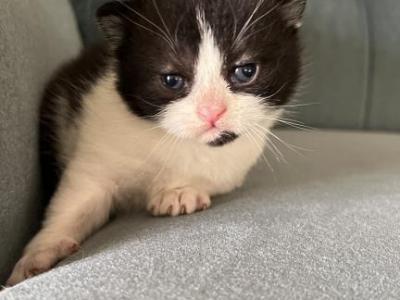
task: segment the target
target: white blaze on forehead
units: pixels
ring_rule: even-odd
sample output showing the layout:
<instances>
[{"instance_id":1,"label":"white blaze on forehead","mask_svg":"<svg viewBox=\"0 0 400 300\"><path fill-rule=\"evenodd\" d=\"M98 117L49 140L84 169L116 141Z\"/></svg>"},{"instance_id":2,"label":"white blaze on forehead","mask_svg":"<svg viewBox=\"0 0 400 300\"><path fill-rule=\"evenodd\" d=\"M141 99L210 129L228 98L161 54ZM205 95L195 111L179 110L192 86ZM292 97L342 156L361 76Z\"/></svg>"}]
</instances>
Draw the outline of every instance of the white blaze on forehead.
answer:
<instances>
[{"instance_id":1,"label":"white blaze on forehead","mask_svg":"<svg viewBox=\"0 0 400 300\"><path fill-rule=\"evenodd\" d=\"M203 14L199 11L197 15L197 19L201 35L201 39L196 67L195 78L195 84L193 90L195 92L207 92L206 89L214 89L218 87L226 87L227 85L221 74L224 59L222 54L217 45L214 35L210 26L206 21Z\"/></svg>"},{"instance_id":2,"label":"white blaze on forehead","mask_svg":"<svg viewBox=\"0 0 400 300\"><path fill-rule=\"evenodd\" d=\"M178 101L175 101L167 105L162 115L161 122L162 127L167 130L170 134L186 139L195 138L206 144L213 141L221 135L221 132L227 131L231 131L241 135L247 132L257 124L268 129L270 125L263 122L265 115L265 106L262 100L253 95L249 94L234 93L229 89L229 84L223 75L224 62L224 54L219 47L211 26L206 21L200 10L197 15L197 20L201 36L201 40L199 46L199 50L194 72L194 81L190 94ZM222 116L219 120L217 125L219 130L208 132L209 126L202 118L202 112L208 109L220 109L224 111Z\"/></svg>"}]
</instances>

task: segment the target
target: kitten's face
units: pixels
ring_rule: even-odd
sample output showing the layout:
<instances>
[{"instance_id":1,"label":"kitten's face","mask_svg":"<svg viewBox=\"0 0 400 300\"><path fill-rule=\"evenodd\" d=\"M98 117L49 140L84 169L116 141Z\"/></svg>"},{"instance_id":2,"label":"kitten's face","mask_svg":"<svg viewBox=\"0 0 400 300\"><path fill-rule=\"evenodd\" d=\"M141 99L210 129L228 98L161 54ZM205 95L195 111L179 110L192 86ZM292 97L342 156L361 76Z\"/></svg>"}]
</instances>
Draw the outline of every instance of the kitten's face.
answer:
<instances>
[{"instance_id":1,"label":"kitten's face","mask_svg":"<svg viewBox=\"0 0 400 300\"><path fill-rule=\"evenodd\" d=\"M118 89L132 112L142 117L159 123L164 129L180 138L193 139L212 146L222 146L249 132L262 132L271 125L279 113L279 108L286 103L293 92L298 81L301 64L297 29L304 6L304 0L164 0L137 0L123 3L119 2L107 5L99 11L100 23L116 53L119 64L119 76Z\"/></svg>"}]
</instances>

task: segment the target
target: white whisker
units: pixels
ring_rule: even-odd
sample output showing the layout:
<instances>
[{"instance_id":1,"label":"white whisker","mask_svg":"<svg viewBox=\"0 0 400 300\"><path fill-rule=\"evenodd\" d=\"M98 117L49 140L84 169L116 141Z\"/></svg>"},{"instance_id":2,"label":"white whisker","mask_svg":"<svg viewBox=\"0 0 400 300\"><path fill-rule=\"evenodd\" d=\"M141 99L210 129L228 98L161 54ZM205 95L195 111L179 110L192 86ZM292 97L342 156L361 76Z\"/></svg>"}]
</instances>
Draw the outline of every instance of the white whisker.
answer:
<instances>
[{"instance_id":1,"label":"white whisker","mask_svg":"<svg viewBox=\"0 0 400 300\"><path fill-rule=\"evenodd\" d=\"M165 33L168 34L170 41L173 42L172 34L171 34L170 30L169 30L164 18L161 13L157 4L156 0L152 0L153 6L154 6L159 17L165 29Z\"/></svg>"},{"instance_id":2,"label":"white whisker","mask_svg":"<svg viewBox=\"0 0 400 300\"><path fill-rule=\"evenodd\" d=\"M262 99L263 101L268 100L270 100L277 95L286 87L287 83L284 83L277 91L270 95L266 97L263 97Z\"/></svg>"},{"instance_id":3,"label":"white whisker","mask_svg":"<svg viewBox=\"0 0 400 300\"><path fill-rule=\"evenodd\" d=\"M132 23L141 27L153 33L158 35L158 36L163 38L168 44L175 53L176 50L173 41L169 38L167 33L160 27L142 14L137 11L130 6L126 4L121 0L118 0L118 2L130 11L137 15L145 21L157 29L160 33L158 33L148 28L141 24L134 21L128 17L124 16L127 20L131 21Z\"/></svg>"},{"instance_id":4,"label":"white whisker","mask_svg":"<svg viewBox=\"0 0 400 300\"><path fill-rule=\"evenodd\" d=\"M255 8L252 13L247 20L239 33L233 43L233 48L242 38L242 37L246 32L249 25L260 8L264 1L265 0L259 0Z\"/></svg>"},{"instance_id":5,"label":"white whisker","mask_svg":"<svg viewBox=\"0 0 400 300\"><path fill-rule=\"evenodd\" d=\"M254 20L253 21L254 17L264 2L264 0L260 0L257 4L254 11L253 12L238 35L233 44L233 46L236 46L239 41L243 40L244 37L248 31L264 18L271 14L274 11L279 7L279 4L277 4L265 13L261 15L261 16Z\"/></svg>"},{"instance_id":6,"label":"white whisker","mask_svg":"<svg viewBox=\"0 0 400 300\"><path fill-rule=\"evenodd\" d=\"M275 171L271 164L267 158L264 153L264 148L258 143L256 138L252 135L251 131L248 128L244 134L245 136L249 138L252 143L260 150L261 154L261 156L266 164L270 169L273 173Z\"/></svg>"},{"instance_id":7,"label":"white whisker","mask_svg":"<svg viewBox=\"0 0 400 300\"><path fill-rule=\"evenodd\" d=\"M300 130L307 131L311 131L315 129L313 128L308 126L297 122L294 122L283 119L277 118L279 119L269 119L267 120L271 120L281 124L286 125L293 128Z\"/></svg>"},{"instance_id":8,"label":"white whisker","mask_svg":"<svg viewBox=\"0 0 400 300\"><path fill-rule=\"evenodd\" d=\"M261 138L266 141L268 146L271 146L271 148L269 148L274 155L278 162L282 162L287 163L286 158L285 160L284 156L277 146L274 144L272 140L268 138L268 132L270 131L266 132L262 131L261 129L256 127L252 127L253 132L259 136Z\"/></svg>"},{"instance_id":9,"label":"white whisker","mask_svg":"<svg viewBox=\"0 0 400 300\"><path fill-rule=\"evenodd\" d=\"M269 10L258 18L251 23L248 28L249 29L255 25L259 22L264 18L269 15L278 8L279 4L277 4Z\"/></svg>"},{"instance_id":10,"label":"white whisker","mask_svg":"<svg viewBox=\"0 0 400 300\"><path fill-rule=\"evenodd\" d=\"M232 14L232 15L234 19L234 25L233 36L234 38L237 37L237 33L238 19L232 4L231 1L228 1Z\"/></svg>"},{"instance_id":11,"label":"white whisker","mask_svg":"<svg viewBox=\"0 0 400 300\"><path fill-rule=\"evenodd\" d=\"M304 157L304 155L298 150L303 151L310 151L312 150L301 147L290 144L282 139L272 132L270 132L269 135L271 136L288 148L288 149L292 151L300 156Z\"/></svg>"}]
</instances>

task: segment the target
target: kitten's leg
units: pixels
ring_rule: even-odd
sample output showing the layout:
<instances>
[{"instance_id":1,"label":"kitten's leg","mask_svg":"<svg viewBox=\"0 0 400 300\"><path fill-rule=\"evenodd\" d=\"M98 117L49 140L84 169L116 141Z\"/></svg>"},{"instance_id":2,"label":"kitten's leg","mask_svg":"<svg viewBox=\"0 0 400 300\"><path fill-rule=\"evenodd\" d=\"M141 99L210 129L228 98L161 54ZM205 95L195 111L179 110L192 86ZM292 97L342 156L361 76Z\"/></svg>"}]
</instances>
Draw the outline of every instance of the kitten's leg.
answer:
<instances>
[{"instance_id":1,"label":"kitten's leg","mask_svg":"<svg viewBox=\"0 0 400 300\"><path fill-rule=\"evenodd\" d=\"M51 202L47 211L47 217L40 232L32 240L25 249L23 256L16 265L7 283L11 286L31 277L49 270L58 262L77 251L81 242L95 230L102 226L108 220L112 204L112 197L113 189L112 185L95 179L79 172L75 172L68 170L63 177L58 190Z\"/></svg>"},{"instance_id":2,"label":"kitten's leg","mask_svg":"<svg viewBox=\"0 0 400 300\"><path fill-rule=\"evenodd\" d=\"M210 207L211 203L210 196L206 193L198 189L190 187L182 187L184 188L169 189L156 193L151 196L147 206L148 211L154 216L176 216L184 214L191 214L195 212L200 210L204 210Z\"/></svg>"}]
</instances>

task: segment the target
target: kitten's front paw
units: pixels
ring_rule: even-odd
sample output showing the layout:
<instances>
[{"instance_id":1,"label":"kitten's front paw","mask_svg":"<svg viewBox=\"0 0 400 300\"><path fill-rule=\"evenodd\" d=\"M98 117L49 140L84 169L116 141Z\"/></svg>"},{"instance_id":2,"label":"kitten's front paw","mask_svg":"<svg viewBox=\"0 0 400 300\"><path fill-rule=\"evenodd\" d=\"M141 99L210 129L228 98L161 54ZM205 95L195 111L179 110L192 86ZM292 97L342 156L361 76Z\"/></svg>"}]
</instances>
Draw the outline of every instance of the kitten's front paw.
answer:
<instances>
[{"instance_id":1,"label":"kitten's front paw","mask_svg":"<svg viewBox=\"0 0 400 300\"><path fill-rule=\"evenodd\" d=\"M8 286L13 286L27 279L35 276L50 270L53 266L61 260L71 255L79 250L79 244L73 240L69 239L63 239L53 245L44 248L40 250L34 251L28 251L18 262L15 266L13 271L11 275L6 284Z\"/></svg>"},{"instance_id":2,"label":"kitten's front paw","mask_svg":"<svg viewBox=\"0 0 400 300\"><path fill-rule=\"evenodd\" d=\"M169 190L163 192L157 195L151 199L147 207L148 211L154 216L176 216L186 214L191 214L197 211L201 210L205 210L211 206L211 201L209 196L205 193L200 192L193 188L187 187L185 188Z\"/></svg>"}]
</instances>

